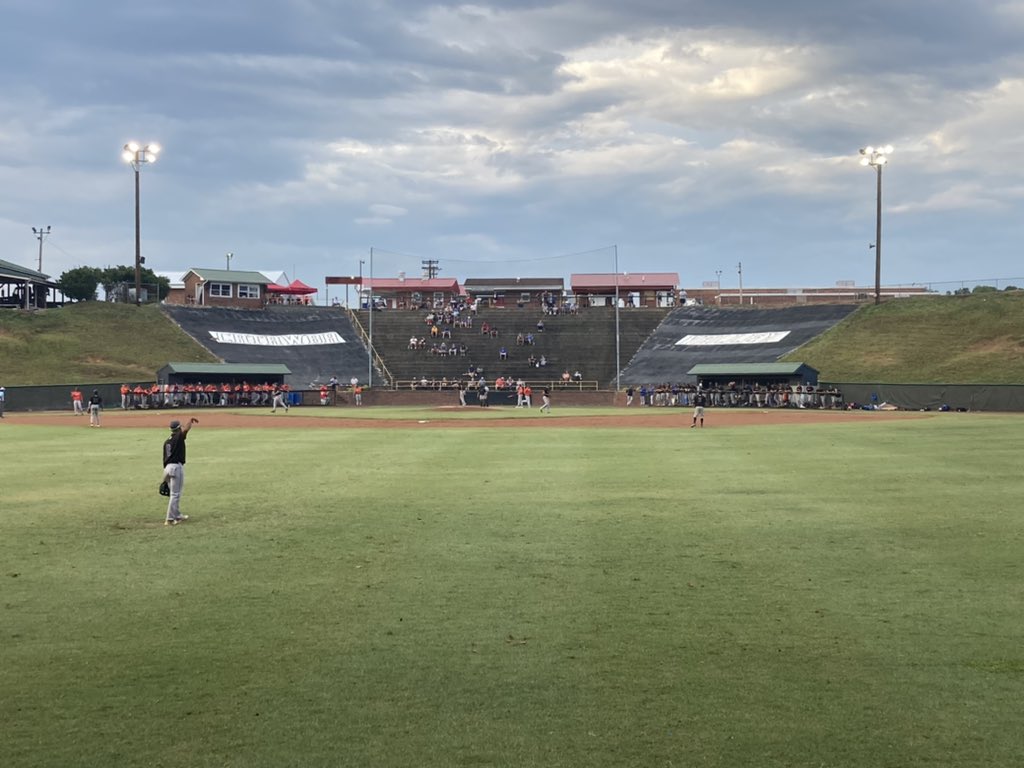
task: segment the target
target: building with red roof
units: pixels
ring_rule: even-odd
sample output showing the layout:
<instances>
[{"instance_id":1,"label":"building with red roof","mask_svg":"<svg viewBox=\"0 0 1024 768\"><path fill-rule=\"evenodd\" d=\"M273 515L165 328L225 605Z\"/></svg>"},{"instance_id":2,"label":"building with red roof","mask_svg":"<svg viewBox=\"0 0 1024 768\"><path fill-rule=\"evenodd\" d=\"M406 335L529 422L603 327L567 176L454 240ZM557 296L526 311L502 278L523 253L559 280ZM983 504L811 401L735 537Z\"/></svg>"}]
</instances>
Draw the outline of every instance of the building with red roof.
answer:
<instances>
[{"instance_id":1,"label":"building with red roof","mask_svg":"<svg viewBox=\"0 0 1024 768\"><path fill-rule=\"evenodd\" d=\"M575 273L571 275L570 284L571 290L580 307L613 305L616 292L624 306L665 308L677 306L681 297L679 287L680 282L678 273L648 272L636 273Z\"/></svg>"}]
</instances>

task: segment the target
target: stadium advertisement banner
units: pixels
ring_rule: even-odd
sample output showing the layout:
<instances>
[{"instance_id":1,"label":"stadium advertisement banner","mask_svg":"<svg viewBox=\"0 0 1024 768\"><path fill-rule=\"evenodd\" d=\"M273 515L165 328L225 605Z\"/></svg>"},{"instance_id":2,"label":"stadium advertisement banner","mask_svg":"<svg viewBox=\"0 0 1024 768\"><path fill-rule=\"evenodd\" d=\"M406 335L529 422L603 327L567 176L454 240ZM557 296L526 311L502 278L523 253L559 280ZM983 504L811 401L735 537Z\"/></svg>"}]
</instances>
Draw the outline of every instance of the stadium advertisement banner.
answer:
<instances>
[{"instance_id":1,"label":"stadium advertisement banner","mask_svg":"<svg viewBox=\"0 0 1024 768\"><path fill-rule=\"evenodd\" d=\"M768 344L778 343L791 333L789 331L772 331L768 332L721 334L711 334L701 335L691 334L684 337L675 344L678 346L714 346L737 345Z\"/></svg>"},{"instance_id":2,"label":"stadium advertisement banner","mask_svg":"<svg viewBox=\"0 0 1024 768\"><path fill-rule=\"evenodd\" d=\"M281 347L330 345L347 343L347 342L335 331L311 334L296 334L270 335L209 331L210 335L217 343L259 346Z\"/></svg>"}]
</instances>

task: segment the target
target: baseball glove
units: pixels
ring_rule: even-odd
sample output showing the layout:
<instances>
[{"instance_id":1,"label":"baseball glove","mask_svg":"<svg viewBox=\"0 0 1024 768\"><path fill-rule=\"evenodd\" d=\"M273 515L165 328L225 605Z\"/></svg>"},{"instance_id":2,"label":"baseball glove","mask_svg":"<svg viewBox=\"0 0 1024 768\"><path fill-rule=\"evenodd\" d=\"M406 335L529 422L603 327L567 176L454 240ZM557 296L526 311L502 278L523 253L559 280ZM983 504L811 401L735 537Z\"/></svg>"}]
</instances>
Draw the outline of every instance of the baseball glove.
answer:
<instances>
[{"instance_id":1,"label":"baseball glove","mask_svg":"<svg viewBox=\"0 0 1024 768\"><path fill-rule=\"evenodd\" d=\"M168 482L165 480L160 483L158 488L159 494L163 496L170 496L170 488Z\"/></svg>"}]
</instances>

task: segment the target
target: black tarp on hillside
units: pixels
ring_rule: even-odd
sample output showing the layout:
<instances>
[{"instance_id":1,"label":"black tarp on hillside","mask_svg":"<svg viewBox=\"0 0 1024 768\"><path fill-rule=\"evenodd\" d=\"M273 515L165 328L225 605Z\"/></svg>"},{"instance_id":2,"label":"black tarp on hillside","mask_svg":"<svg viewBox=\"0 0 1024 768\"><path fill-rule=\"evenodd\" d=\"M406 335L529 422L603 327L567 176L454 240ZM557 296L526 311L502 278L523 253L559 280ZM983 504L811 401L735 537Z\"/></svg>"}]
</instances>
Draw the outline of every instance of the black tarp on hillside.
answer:
<instances>
[{"instance_id":1,"label":"black tarp on hillside","mask_svg":"<svg viewBox=\"0 0 1024 768\"><path fill-rule=\"evenodd\" d=\"M662 382L691 382L695 379L686 373L693 367L700 364L737 364L774 362L834 326L856 309L856 305L818 305L810 306L770 309L683 307L673 310L645 342L621 374L622 385ZM677 345L685 336L717 336L739 334L782 334L786 335L779 340L767 343L696 345Z\"/></svg>"},{"instance_id":2,"label":"black tarp on hillside","mask_svg":"<svg viewBox=\"0 0 1024 768\"><path fill-rule=\"evenodd\" d=\"M268 307L260 310L164 305L164 312L187 333L225 363L284 364L292 373L287 382L294 388L303 388L312 383L323 383L335 375L345 384L354 376L365 383L367 376L367 351L344 310L339 308L299 306ZM340 337L342 343L299 343L313 337L332 337L333 333ZM214 334L228 334L241 343L226 343L215 338Z\"/></svg>"}]
</instances>

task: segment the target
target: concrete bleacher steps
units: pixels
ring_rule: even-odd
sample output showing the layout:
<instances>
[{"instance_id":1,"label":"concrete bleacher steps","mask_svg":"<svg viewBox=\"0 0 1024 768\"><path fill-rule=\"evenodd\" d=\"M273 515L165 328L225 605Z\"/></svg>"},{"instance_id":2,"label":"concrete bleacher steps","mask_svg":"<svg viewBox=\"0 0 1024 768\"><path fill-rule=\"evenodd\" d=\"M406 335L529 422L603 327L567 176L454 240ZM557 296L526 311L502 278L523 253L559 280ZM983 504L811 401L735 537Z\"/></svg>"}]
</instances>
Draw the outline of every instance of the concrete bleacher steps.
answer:
<instances>
[{"instance_id":1,"label":"concrete bleacher steps","mask_svg":"<svg viewBox=\"0 0 1024 768\"><path fill-rule=\"evenodd\" d=\"M856 309L857 305L819 305L773 309L718 308L706 307L681 307L672 311L647 341L642 344L621 374L622 385L667 382L687 383L694 380L685 374L696 364L734 364L774 362L836 325ZM699 337L692 341L728 342L705 344L678 344L687 336Z\"/></svg>"},{"instance_id":2,"label":"concrete bleacher steps","mask_svg":"<svg viewBox=\"0 0 1024 768\"><path fill-rule=\"evenodd\" d=\"M431 339L425 320L427 311L385 310L374 313L373 344L395 380L401 382L423 378L456 380L463 377L471 364L483 369L485 377L493 381L498 375L535 381L558 380L565 369L572 373L578 370L586 381L596 381L602 389L613 386L616 372L615 341L615 313L613 308L590 308L573 315L544 316L538 308L483 308L476 314L473 329L453 328L451 339L444 342L467 345L466 356L435 356L424 350L409 350L410 336L427 338L427 348L443 339ZM619 313L620 360L624 365L667 314L665 309L622 309ZM516 346L517 333L534 333L535 345ZM532 368L527 360L531 354L538 358L545 355L548 365L543 368ZM480 332L484 323L498 328L498 338L486 337ZM368 311L357 313L364 328L368 328ZM499 351L503 346L508 350L508 360L500 360ZM544 319L545 331L537 332L535 323Z\"/></svg>"},{"instance_id":3,"label":"concrete bleacher steps","mask_svg":"<svg viewBox=\"0 0 1024 768\"><path fill-rule=\"evenodd\" d=\"M293 372L287 382L294 388L304 388L313 383L326 383L331 376L336 376L345 384L354 376L365 383L368 373L367 351L345 310L340 308L296 306L269 307L257 310L211 307L194 307L165 305L162 310L187 333L225 363L272 363L285 365ZM261 343L225 343L214 338L213 333L246 335L256 337L279 337L280 345ZM280 337L305 337L336 333L343 343L301 344Z\"/></svg>"}]
</instances>

